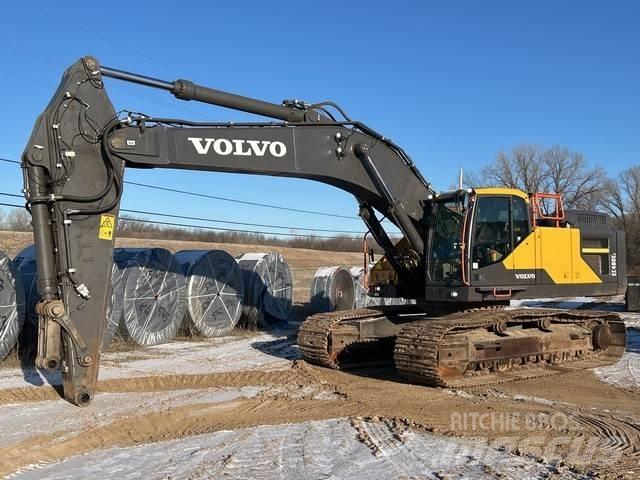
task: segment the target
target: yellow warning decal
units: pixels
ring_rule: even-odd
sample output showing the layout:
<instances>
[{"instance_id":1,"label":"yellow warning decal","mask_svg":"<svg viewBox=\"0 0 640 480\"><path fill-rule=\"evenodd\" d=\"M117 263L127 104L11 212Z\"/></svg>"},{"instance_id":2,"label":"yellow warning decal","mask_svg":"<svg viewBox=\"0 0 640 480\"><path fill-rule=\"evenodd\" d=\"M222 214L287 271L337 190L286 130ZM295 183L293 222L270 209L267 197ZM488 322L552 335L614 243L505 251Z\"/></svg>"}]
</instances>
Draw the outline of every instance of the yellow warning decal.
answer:
<instances>
[{"instance_id":1,"label":"yellow warning decal","mask_svg":"<svg viewBox=\"0 0 640 480\"><path fill-rule=\"evenodd\" d=\"M115 215L109 214L102 214L100 218L99 234L97 238L104 240L112 240L115 227Z\"/></svg>"}]
</instances>

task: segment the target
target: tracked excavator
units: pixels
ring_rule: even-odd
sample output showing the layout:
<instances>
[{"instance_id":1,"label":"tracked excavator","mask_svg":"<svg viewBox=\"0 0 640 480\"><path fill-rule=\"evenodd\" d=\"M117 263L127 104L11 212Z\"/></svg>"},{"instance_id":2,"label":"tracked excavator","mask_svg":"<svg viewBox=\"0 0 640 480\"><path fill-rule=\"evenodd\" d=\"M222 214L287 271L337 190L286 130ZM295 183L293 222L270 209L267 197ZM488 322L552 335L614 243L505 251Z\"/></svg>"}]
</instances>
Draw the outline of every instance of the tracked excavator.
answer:
<instances>
[{"instance_id":1,"label":"tracked excavator","mask_svg":"<svg viewBox=\"0 0 640 480\"><path fill-rule=\"evenodd\" d=\"M624 237L601 212L565 211L559 196L527 193L505 188L466 189L437 193L400 146L361 122L352 120L335 102L307 103L293 99L274 104L204 87L183 79L170 82L102 66L95 57L84 57L68 68L49 104L38 119L21 159L27 208L32 216L40 301L36 308L39 317L37 367L62 371L64 397L80 407L90 404L96 389L114 243L125 168L168 168L292 177L320 181L353 194L360 216L384 254L368 272L369 295L416 299L416 306L351 310L312 315L299 328L298 343L305 361L331 368L345 368L392 361L400 376L411 382L437 386L461 387L520 379L615 363L625 349L625 325L616 313L532 308L505 309L513 299L570 296L599 296L621 294L625 289ZM126 111L116 112L107 95L103 78L107 77L168 91L179 99L197 101L271 118L266 122L218 123L154 117ZM385 232L386 218L402 232L398 242Z\"/></svg>"}]
</instances>

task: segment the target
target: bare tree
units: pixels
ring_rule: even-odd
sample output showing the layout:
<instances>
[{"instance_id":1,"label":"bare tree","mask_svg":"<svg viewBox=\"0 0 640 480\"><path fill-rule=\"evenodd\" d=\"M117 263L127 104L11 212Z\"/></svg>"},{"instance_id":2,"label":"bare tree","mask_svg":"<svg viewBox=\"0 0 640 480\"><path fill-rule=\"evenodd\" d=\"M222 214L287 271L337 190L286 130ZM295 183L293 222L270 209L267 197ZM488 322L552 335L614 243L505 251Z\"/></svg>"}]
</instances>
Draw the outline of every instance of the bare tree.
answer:
<instances>
[{"instance_id":1,"label":"bare tree","mask_svg":"<svg viewBox=\"0 0 640 480\"><path fill-rule=\"evenodd\" d=\"M640 165L636 165L622 172L614 179L610 179L605 182L605 187L598 206L611 215L618 226L624 228L626 236L627 262L630 273L638 273L640 269Z\"/></svg>"},{"instance_id":2,"label":"bare tree","mask_svg":"<svg viewBox=\"0 0 640 480\"><path fill-rule=\"evenodd\" d=\"M620 173L616 179L608 179L605 183L601 200L600 198L599 206L608 213L618 220L621 225L625 226L632 221L637 221L640 217L640 165L636 165Z\"/></svg>"},{"instance_id":3,"label":"bare tree","mask_svg":"<svg viewBox=\"0 0 640 480\"><path fill-rule=\"evenodd\" d=\"M303 235L284 238L272 235L242 231L218 231L196 228L186 228L177 226L157 224L141 218L121 217L118 220L118 236L130 238L161 238L173 240L242 244L281 246L295 248L305 248L318 250L360 252L362 251L362 236L338 235L332 238L315 237ZM381 253L382 249L370 240L371 245L377 253Z\"/></svg>"},{"instance_id":4,"label":"bare tree","mask_svg":"<svg viewBox=\"0 0 640 480\"><path fill-rule=\"evenodd\" d=\"M606 181L606 176L604 171L600 166L590 167L586 164L583 154L576 152L572 152L565 147L553 146L542 153L542 183L543 190L562 194L564 201L570 208L593 209L597 207Z\"/></svg>"},{"instance_id":5,"label":"bare tree","mask_svg":"<svg viewBox=\"0 0 640 480\"><path fill-rule=\"evenodd\" d=\"M538 146L527 144L523 144L512 149L507 153L500 151L496 157L495 161L482 170L482 184L490 186L501 186L511 188L517 188L526 192L554 192L562 194L565 204L569 208L593 208L598 204L606 179L604 171L601 167L591 167L587 165L583 155L560 146L554 146L545 150Z\"/></svg>"},{"instance_id":6,"label":"bare tree","mask_svg":"<svg viewBox=\"0 0 640 480\"><path fill-rule=\"evenodd\" d=\"M517 188L527 192L532 192L539 191L543 176L543 169L542 152L540 148L533 145L524 144L513 148L508 154L500 150L494 162L483 169L482 174L487 185L496 186L503 186L509 188Z\"/></svg>"},{"instance_id":7,"label":"bare tree","mask_svg":"<svg viewBox=\"0 0 640 480\"><path fill-rule=\"evenodd\" d=\"M6 217L2 223L3 227L8 230L23 231L30 231L32 227L31 221L31 217L27 211L23 209L12 209Z\"/></svg>"},{"instance_id":8,"label":"bare tree","mask_svg":"<svg viewBox=\"0 0 640 480\"><path fill-rule=\"evenodd\" d=\"M486 186L486 179L482 173L483 172L473 171L469 170L464 172L463 181L463 188L477 188L481 187Z\"/></svg>"}]
</instances>

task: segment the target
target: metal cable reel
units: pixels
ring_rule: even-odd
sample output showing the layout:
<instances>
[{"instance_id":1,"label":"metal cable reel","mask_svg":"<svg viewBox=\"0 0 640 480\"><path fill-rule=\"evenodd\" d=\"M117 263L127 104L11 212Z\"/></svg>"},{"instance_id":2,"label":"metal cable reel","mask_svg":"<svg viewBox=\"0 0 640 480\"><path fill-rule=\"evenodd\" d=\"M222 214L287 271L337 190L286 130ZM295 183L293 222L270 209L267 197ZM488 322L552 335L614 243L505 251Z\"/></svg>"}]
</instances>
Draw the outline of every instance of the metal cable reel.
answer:
<instances>
[{"instance_id":1,"label":"metal cable reel","mask_svg":"<svg viewBox=\"0 0 640 480\"><path fill-rule=\"evenodd\" d=\"M37 268L35 254L35 245L30 245L24 249L13 259L13 266L17 275L17 283L21 284L23 292L25 305L23 311L22 329L19 333L19 356L23 359L34 359L36 354L38 329L38 316L35 310L35 305L39 300L39 296L37 290Z\"/></svg>"},{"instance_id":2,"label":"metal cable reel","mask_svg":"<svg viewBox=\"0 0 640 480\"><path fill-rule=\"evenodd\" d=\"M315 312L327 312L352 309L354 307L355 293L355 288L353 279L350 271L340 266L325 266L319 268L314 275L310 291L310 308Z\"/></svg>"},{"instance_id":3,"label":"metal cable reel","mask_svg":"<svg viewBox=\"0 0 640 480\"><path fill-rule=\"evenodd\" d=\"M188 322L189 328L200 336L208 338L226 335L236 326L242 314L242 305L244 294L244 285L241 270L233 256L222 250L184 250L176 253L175 258L182 265L186 278L186 313L185 318Z\"/></svg>"},{"instance_id":4,"label":"metal cable reel","mask_svg":"<svg viewBox=\"0 0 640 480\"><path fill-rule=\"evenodd\" d=\"M4 359L9 354L16 344L25 318L25 297L24 290L21 283L17 278L16 270L10 258L2 252L0 252L0 360Z\"/></svg>"},{"instance_id":5,"label":"metal cable reel","mask_svg":"<svg viewBox=\"0 0 640 480\"><path fill-rule=\"evenodd\" d=\"M366 281L366 273L364 267L351 267L350 271L354 287L354 308L364 308L384 305L384 299L380 297L368 296L368 289L365 283Z\"/></svg>"},{"instance_id":6,"label":"metal cable reel","mask_svg":"<svg viewBox=\"0 0 640 480\"><path fill-rule=\"evenodd\" d=\"M30 245L23 250L14 258L13 265L23 290L25 304L22 315L26 323L24 336L30 336L29 330L34 329L34 334L38 326L38 317L34 307L40 299L37 289L37 270L34 245ZM123 313L123 294L122 277L123 273L114 261L112 269L112 283L110 300L107 304L105 330L102 337L101 350L105 349L110 344L117 329Z\"/></svg>"},{"instance_id":7,"label":"metal cable reel","mask_svg":"<svg viewBox=\"0 0 640 480\"><path fill-rule=\"evenodd\" d=\"M115 253L114 258L120 268L124 269L123 308L123 322L127 334L135 343L145 346L155 345L169 342L177 334L183 319L186 307L185 282L182 268L173 255L167 250L160 248L150 249L120 249Z\"/></svg>"},{"instance_id":8,"label":"metal cable reel","mask_svg":"<svg viewBox=\"0 0 640 480\"><path fill-rule=\"evenodd\" d=\"M251 327L259 325L265 327L275 322L287 320L291 310L293 289L290 269L283 256L278 253L247 253L236 258L243 276L245 291L243 309L243 323L247 326Z\"/></svg>"},{"instance_id":9,"label":"metal cable reel","mask_svg":"<svg viewBox=\"0 0 640 480\"><path fill-rule=\"evenodd\" d=\"M115 260L112 265L111 284L111 293L110 300L107 305L106 314L106 323L101 345L101 351L105 349L109 346L118 330L120 322L123 317L124 305L124 281L125 271L121 269ZM115 250L114 255L115 258Z\"/></svg>"}]
</instances>

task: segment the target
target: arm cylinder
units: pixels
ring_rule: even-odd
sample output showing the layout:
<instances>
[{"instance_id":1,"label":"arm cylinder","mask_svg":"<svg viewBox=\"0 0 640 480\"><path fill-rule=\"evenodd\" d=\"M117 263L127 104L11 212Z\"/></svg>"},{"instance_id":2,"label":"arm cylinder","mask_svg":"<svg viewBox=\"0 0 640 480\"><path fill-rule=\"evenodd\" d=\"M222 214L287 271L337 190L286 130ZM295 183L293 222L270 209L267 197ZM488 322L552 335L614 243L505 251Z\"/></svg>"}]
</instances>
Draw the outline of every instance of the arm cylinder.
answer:
<instances>
[{"instance_id":1,"label":"arm cylinder","mask_svg":"<svg viewBox=\"0 0 640 480\"><path fill-rule=\"evenodd\" d=\"M174 87L172 93L178 98L184 100L194 100L237 110L292 122L300 122L304 121L304 111L284 106L234 94L198 85L186 80L178 80L174 82Z\"/></svg>"},{"instance_id":2,"label":"arm cylinder","mask_svg":"<svg viewBox=\"0 0 640 480\"><path fill-rule=\"evenodd\" d=\"M104 76L169 91L177 98L184 100L192 100L273 118L291 122L303 122L305 118L305 111L230 93L198 85L188 80L179 80L170 82L125 71L102 66L99 71Z\"/></svg>"}]
</instances>

